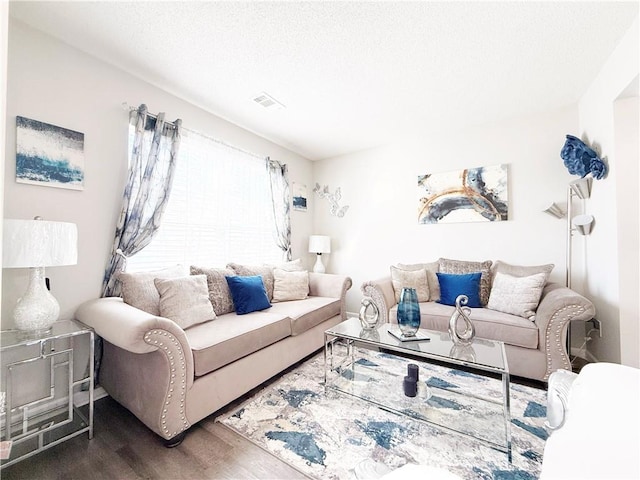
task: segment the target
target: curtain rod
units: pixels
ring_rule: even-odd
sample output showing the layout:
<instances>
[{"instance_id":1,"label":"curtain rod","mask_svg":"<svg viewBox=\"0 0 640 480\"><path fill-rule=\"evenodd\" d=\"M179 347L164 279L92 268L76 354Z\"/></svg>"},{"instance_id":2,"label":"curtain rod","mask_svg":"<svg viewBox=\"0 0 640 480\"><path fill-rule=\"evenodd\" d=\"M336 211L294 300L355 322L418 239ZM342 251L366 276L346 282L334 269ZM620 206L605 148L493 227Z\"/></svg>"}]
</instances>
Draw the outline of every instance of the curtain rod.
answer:
<instances>
[{"instance_id":1,"label":"curtain rod","mask_svg":"<svg viewBox=\"0 0 640 480\"><path fill-rule=\"evenodd\" d=\"M227 143L223 141L198 131L187 128L183 126L182 129L191 133L199 135L209 140L248 155L253 157L257 159L264 160L270 158L267 156L262 156ZM129 112L138 110L138 108L136 107L129 106L127 102L123 102L122 105L123 109ZM154 114L147 112L147 116L154 118L157 118L157 114ZM173 125L173 122L164 122Z\"/></svg>"}]
</instances>

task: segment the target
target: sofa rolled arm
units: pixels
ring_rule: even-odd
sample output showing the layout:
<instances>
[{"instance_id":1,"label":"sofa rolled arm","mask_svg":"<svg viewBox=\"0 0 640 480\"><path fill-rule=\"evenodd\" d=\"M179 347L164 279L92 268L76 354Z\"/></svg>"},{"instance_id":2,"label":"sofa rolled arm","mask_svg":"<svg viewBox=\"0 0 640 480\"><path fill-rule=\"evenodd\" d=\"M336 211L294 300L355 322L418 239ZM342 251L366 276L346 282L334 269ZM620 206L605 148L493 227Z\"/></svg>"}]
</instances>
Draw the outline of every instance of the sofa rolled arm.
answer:
<instances>
[{"instance_id":1,"label":"sofa rolled arm","mask_svg":"<svg viewBox=\"0 0 640 480\"><path fill-rule=\"evenodd\" d=\"M545 286L536 314L535 322L539 331L539 344L546 354L546 372L543 380L547 380L552 372L560 369L571 370L570 359L566 347L568 324L572 321L587 321L595 316L595 308L591 301L569 288L554 283L550 283Z\"/></svg>"},{"instance_id":2,"label":"sofa rolled arm","mask_svg":"<svg viewBox=\"0 0 640 480\"><path fill-rule=\"evenodd\" d=\"M339 298L341 306L341 316L342 320L346 320L346 292L352 287L352 279L344 275L309 272L309 290L311 296L316 296L334 298Z\"/></svg>"},{"instance_id":3,"label":"sofa rolled arm","mask_svg":"<svg viewBox=\"0 0 640 480\"><path fill-rule=\"evenodd\" d=\"M77 310L75 316L78 320L93 328L99 336L113 345L133 354L141 354L130 356L129 361L134 362L143 370L154 363L148 355L160 354L166 367L160 370L156 369L152 374L156 377L157 395L156 401L148 401L140 412L135 405L124 402L126 406L154 431L166 439L171 439L190 427L185 410L187 392L194 382L194 366L191 348L184 332L175 322L166 318L153 315L124 303L122 299L117 297L106 297L85 302ZM127 379L122 378L120 383L134 384L133 388L145 388L135 383L133 378Z\"/></svg>"},{"instance_id":4,"label":"sofa rolled arm","mask_svg":"<svg viewBox=\"0 0 640 480\"><path fill-rule=\"evenodd\" d=\"M147 353L157 350L155 346L149 344L145 341L144 337L147 332L155 328L160 328L172 333L184 343L190 352L191 349L183 330L174 322L166 318L153 315L127 304L119 297L106 297L88 301L80 305L76 311L75 318L94 329L99 336L119 347L134 353Z\"/></svg>"},{"instance_id":5,"label":"sofa rolled arm","mask_svg":"<svg viewBox=\"0 0 640 480\"><path fill-rule=\"evenodd\" d=\"M395 294L390 276L378 279L364 282L361 286L361 290L364 295L372 299L379 311L379 323L389 323L389 311L396 303Z\"/></svg>"}]
</instances>

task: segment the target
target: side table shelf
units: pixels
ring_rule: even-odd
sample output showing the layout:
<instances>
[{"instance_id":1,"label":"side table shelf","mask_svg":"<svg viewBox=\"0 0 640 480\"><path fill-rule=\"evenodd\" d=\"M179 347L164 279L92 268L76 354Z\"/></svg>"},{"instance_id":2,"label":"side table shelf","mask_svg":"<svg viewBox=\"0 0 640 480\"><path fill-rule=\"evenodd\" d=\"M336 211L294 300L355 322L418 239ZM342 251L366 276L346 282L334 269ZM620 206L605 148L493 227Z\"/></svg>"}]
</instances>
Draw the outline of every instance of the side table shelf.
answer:
<instances>
[{"instance_id":1,"label":"side table shelf","mask_svg":"<svg viewBox=\"0 0 640 480\"><path fill-rule=\"evenodd\" d=\"M11 453L8 459L0 459L0 469L6 467L87 431L89 439L93 437L94 331L76 320L56 321L48 333L30 337L24 331L10 330L0 332L0 441L5 442L11 441ZM87 391L89 399L87 405L77 406L73 396L83 390Z\"/></svg>"}]
</instances>

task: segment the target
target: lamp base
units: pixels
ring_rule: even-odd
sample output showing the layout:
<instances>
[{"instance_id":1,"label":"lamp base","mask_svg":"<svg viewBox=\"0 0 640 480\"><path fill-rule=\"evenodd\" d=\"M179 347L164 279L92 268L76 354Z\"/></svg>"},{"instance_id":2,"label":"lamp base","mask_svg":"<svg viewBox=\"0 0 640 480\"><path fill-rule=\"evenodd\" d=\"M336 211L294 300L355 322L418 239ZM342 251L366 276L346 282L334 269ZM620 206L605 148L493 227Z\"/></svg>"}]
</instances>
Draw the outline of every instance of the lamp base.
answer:
<instances>
[{"instance_id":1,"label":"lamp base","mask_svg":"<svg viewBox=\"0 0 640 480\"><path fill-rule=\"evenodd\" d=\"M322 255L321 253L317 253L317 259L314 265L313 272L316 273L325 273L326 270L324 265L322 261Z\"/></svg>"},{"instance_id":2,"label":"lamp base","mask_svg":"<svg viewBox=\"0 0 640 480\"><path fill-rule=\"evenodd\" d=\"M26 292L19 300L13 312L14 326L19 330L31 333L43 333L49 330L53 324L59 317L60 308L58 302L48 290L45 284L45 280L44 267L30 268L30 275L29 284Z\"/></svg>"}]
</instances>

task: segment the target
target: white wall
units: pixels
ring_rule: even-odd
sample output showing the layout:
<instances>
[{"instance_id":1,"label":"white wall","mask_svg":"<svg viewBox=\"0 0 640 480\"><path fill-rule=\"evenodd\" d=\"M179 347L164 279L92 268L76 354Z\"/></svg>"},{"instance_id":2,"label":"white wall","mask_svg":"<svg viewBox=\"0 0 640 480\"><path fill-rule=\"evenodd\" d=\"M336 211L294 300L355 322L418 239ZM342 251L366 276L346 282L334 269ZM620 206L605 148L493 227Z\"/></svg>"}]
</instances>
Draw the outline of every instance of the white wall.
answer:
<instances>
[{"instance_id":1,"label":"white wall","mask_svg":"<svg viewBox=\"0 0 640 480\"><path fill-rule=\"evenodd\" d=\"M360 286L363 281L388 275L390 265L400 262L404 263L430 261L443 257L472 260L501 260L519 265L551 263L556 264L551 279L564 284L566 223L541 212L553 201L565 206L567 183L574 178L568 174L559 155L566 134L578 130L577 107L568 107L557 111L454 132L427 132L420 138L413 138L391 145L314 163L314 178L321 184L328 184L331 190L341 186L343 203L351 207L343 218L330 216L327 202L314 197L314 223L316 233L331 235L333 241L332 252L327 259L328 271L348 274L353 278L354 286L348 293L348 310L357 311L362 297ZM417 224L417 175L442 172L470 167L487 166L502 163L509 164L509 220L501 222L422 225Z\"/></svg>"},{"instance_id":2,"label":"white wall","mask_svg":"<svg viewBox=\"0 0 640 480\"><path fill-rule=\"evenodd\" d=\"M629 172L625 168L625 163L619 160L615 147L614 112L614 102L639 73L639 45L638 18L612 54L579 102L579 116L580 136L591 144L608 162L610 170L607 178L595 182L589 205L590 213L594 215L596 222L592 233L587 239L587 264L586 281L588 297L595 303L597 318L603 323L603 338L595 337L589 346L590 353L600 361L620 362L621 321L620 316L619 266L627 260L619 255L617 239L633 235L633 224L619 223L617 214L618 198L632 195L637 198L638 192L637 184L629 191L629 185L624 179ZM638 317L623 320L638 322ZM638 214L636 209L636 223Z\"/></svg>"},{"instance_id":3,"label":"white wall","mask_svg":"<svg viewBox=\"0 0 640 480\"><path fill-rule=\"evenodd\" d=\"M8 35L9 2L0 2L0 118L5 120L6 116L7 84L7 67ZM5 150L0 147L0 185L4 185ZM5 145L5 129L0 126L0 145ZM0 223L0 242L2 241L3 235L3 225ZM0 212L3 208L3 196L0 194ZM2 287L2 277L0 274L0 291ZM2 300L0 297L0 311L2 304ZM0 245L0 254L3 248Z\"/></svg>"},{"instance_id":4,"label":"white wall","mask_svg":"<svg viewBox=\"0 0 640 480\"><path fill-rule=\"evenodd\" d=\"M618 236L619 276L620 334L621 364L640 367L640 258L639 250L640 240L640 229L639 222L640 214L638 188L640 181L640 100L638 96L638 76L635 81L635 96L620 99L615 102L614 115L616 161L618 165L616 178L617 188L617 215L618 225L624 227L624 234ZM630 196L629 192L637 192Z\"/></svg>"},{"instance_id":5,"label":"white wall","mask_svg":"<svg viewBox=\"0 0 640 480\"><path fill-rule=\"evenodd\" d=\"M186 102L18 22L10 18L9 25L8 77L8 99L6 117L6 157L4 189L4 218L32 218L37 214L48 220L76 222L79 232L79 260L76 266L51 268L46 271L52 282L52 292L61 304L61 318L70 318L78 305L85 300L99 296L103 273L111 247L123 189L126 179L128 113L120 106L124 101L133 107L145 102L151 112L165 111L168 119L182 118L184 127L199 131L244 149L288 164L290 180L311 185L311 162L266 140L206 112ZM85 187L83 192L15 183L15 115L23 116L82 132L85 136ZM3 269L2 328L10 328L10 312L27 285L27 271L20 269ZM293 254L307 259L306 242L311 232L312 206L308 212L292 212Z\"/></svg>"}]
</instances>

